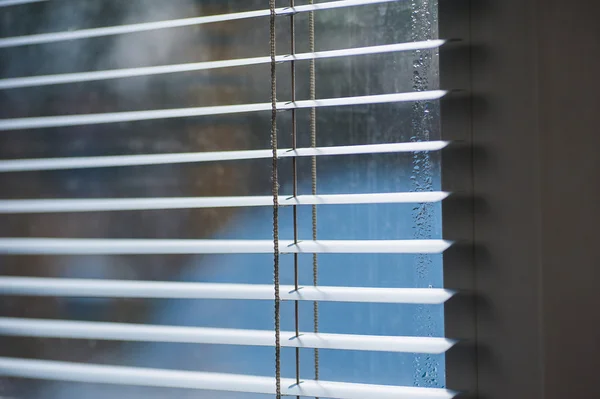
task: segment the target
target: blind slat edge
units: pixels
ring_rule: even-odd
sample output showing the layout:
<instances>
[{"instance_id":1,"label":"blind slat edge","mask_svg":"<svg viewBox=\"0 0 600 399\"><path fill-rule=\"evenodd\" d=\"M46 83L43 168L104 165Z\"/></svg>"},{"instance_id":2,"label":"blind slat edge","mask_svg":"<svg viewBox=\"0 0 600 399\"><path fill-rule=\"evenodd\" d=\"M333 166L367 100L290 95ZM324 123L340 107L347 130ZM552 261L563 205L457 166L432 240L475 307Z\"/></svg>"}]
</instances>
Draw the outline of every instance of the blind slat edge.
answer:
<instances>
[{"instance_id":1,"label":"blind slat edge","mask_svg":"<svg viewBox=\"0 0 600 399\"><path fill-rule=\"evenodd\" d=\"M196 71L263 64L271 63L270 56L260 57L178 64L155 66L72 73L0 79L0 90L62 84L114 79ZM282 55L275 57L278 63L295 61L378 54L406 51L430 49L442 46L446 42L443 40L428 40L424 41L403 43L324 51L309 53L301 53L293 55Z\"/></svg>"},{"instance_id":2,"label":"blind slat edge","mask_svg":"<svg viewBox=\"0 0 600 399\"><path fill-rule=\"evenodd\" d=\"M254 207L273 206L272 196L240 196L238 197L197 197L175 198L115 198L93 199L44 199L0 200L0 214L75 212L124 211L191 209L235 207ZM294 197L281 195L279 199L279 206L308 205L372 204L399 203L431 203L440 202L449 195L444 192L408 192L404 193L343 194L325 195L302 195Z\"/></svg>"},{"instance_id":3,"label":"blind slat edge","mask_svg":"<svg viewBox=\"0 0 600 399\"><path fill-rule=\"evenodd\" d=\"M49 1L47 0L0 0L0 7L5 7L19 5L42 2Z\"/></svg>"},{"instance_id":4,"label":"blind slat edge","mask_svg":"<svg viewBox=\"0 0 600 399\"><path fill-rule=\"evenodd\" d=\"M273 254L273 240L226 240L208 239L204 240L186 239L89 239L57 238L0 238L0 254L13 255L146 255L190 254ZM338 253L357 254L362 253L429 254L442 253L453 244L449 241L438 239L428 240L335 240L301 241L295 244L293 240L279 240L280 254L307 253Z\"/></svg>"},{"instance_id":5,"label":"blind slat edge","mask_svg":"<svg viewBox=\"0 0 600 399\"><path fill-rule=\"evenodd\" d=\"M146 299L197 299L274 300L274 290L272 285L180 282L159 282L155 281L57 278L0 276L0 295L76 297L131 298ZM438 288L407 288L307 286L300 286L297 291L293 285L280 285L281 300L288 301L350 302L385 303L441 304L450 299L455 293L450 290Z\"/></svg>"},{"instance_id":6,"label":"blind slat edge","mask_svg":"<svg viewBox=\"0 0 600 399\"><path fill-rule=\"evenodd\" d=\"M52 361L23 359L0 357L0 376L30 378L63 381L158 387L165 387L254 393L275 394L275 378L243 375L169 370L116 366L97 365ZM456 392L438 388L409 387L305 380L298 384L292 378L281 378L282 394L341 399L419 399L450 399L456 396Z\"/></svg>"},{"instance_id":7,"label":"blind slat edge","mask_svg":"<svg viewBox=\"0 0 600 399\"><path fill-rule=\"evenodd\" d=\"M102 322L95 322L14 318L0 317L0 336L72 339L111 340L117 341L150 342L258 346L275 346L275 337L272 330L257 330L154 325ZM282 347L392 352L442 354L454 346L454 341L445 338L429 337L382 336L301 332L297 335L291 331L280 331Z\"/></svg>"},{"instance_id":8,"label":"blind slat edge","mask_svg":"<svg viewBox=\"0 0 600 399\"><path fill-rule=\"evenodd\" d=\"M251 11L216 15L195 17L125 25L58 32L12 37L0 38L0 48L57 42L122 34L141 32L155 30L198 25L214 23L270 16L270 9ZM375 4L398 1L399 0L339 0L310 5L297 6L293 8L287 7L276 9L276 14L280 16L331 9Z\"/></svg>"},{"instance_id":9,"label":"blind slat edge","mask_svg":"<svg viewBox=\"0 0 600 399\"><path fill-rule=\"evenodd\" d=\"M238 160L265 159L272 157L272 150L248 150L246 151L224 151L184 153L131 155L109 156L44 158L30 159L0 160L0 173L51 170L133 166L206 162ZM279 149L277 153L280 158L295 157L319 156L356 155L364 154L414 152L425 151L439 151L450 144L446 141L429 141L425 142L414 142L343 146L290 149Z\"/></svg>"},{"instance_id":10,"label":"blind slat edge","mask_svg":"<svg viewBox=\"0 0 600 399\"><path fill-rule=\"evenodd\" d=\"M228 105L186 108L137 111L91 114L33 117L6 119L0 119L0 131L74 126L164 119L207 116L225 115L243 113L259 112L271 110L272 103L254 103L252 104ZM411 92L335 98L312 100L304 100L293 102L277 102L277 110L285 110L342 106L377 104L435 100L439 99L448 93L443 90L432 90L428 91Z\"/></svg>"}]
</instances>

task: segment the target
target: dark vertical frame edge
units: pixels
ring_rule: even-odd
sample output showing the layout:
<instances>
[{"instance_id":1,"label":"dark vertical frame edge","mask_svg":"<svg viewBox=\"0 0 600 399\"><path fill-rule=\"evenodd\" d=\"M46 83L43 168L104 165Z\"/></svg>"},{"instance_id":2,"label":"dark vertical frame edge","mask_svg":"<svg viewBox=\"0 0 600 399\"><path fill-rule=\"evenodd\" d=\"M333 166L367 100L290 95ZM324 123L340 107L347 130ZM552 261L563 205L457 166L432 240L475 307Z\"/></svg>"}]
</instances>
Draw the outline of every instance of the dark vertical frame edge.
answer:
<instances>
[{"instance_id":1,"label":"dark vertical frame edge","mask_svg":"<svg viewBox=\"0 0 600 399\"><path fill-rule=\"evenodd\" d=\"M449 300L445 305L445 332L447 337L458 340L458 344L446 354L446 387L459 393L458 398L475 398L477 390L476 299L474 252L474 209L472 152L470 67L471 57L470 28L470 0L438 0L439 37L448 41L440 50L440 87L451 92L441 100L441 117L442 139L452 143L442 153L442 189L452 193L442 204L443 238L455 241L455 245L444 254L444 287L457 291L457 295Z\"/></svg>"}]
</instances>

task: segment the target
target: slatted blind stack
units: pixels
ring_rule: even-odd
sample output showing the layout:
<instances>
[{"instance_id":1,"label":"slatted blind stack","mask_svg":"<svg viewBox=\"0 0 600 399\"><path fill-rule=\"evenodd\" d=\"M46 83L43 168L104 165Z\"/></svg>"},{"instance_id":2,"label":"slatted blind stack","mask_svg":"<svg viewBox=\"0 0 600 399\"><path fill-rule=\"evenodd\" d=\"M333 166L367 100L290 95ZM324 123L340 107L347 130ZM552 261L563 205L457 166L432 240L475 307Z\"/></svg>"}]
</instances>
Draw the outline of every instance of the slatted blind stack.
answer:
<instances>
[{"instance_id":1,"label":"slatted blind stack","mask_svg":"<svg viewBox=\"0 0 600 399\"><path fill-rule=\"evenodd\" d=\"M276 393L276 376L257 376L113 366L0 357L0 376L68 381L272 394ZM148 299L227 299L245 301L274 301L275 294L273 285L28 277L2 276L0 280L0 295L13 296L123 298ZM7 336L198 344L276 346L274 331L37 319L0 317L0 335ZM193 239L25 238L0 238L0 255L141 255L204 254L273 254L274 242L269 240ZM212 208L273 207L273 196L248 196L215 197L48 199L39 198L0 200L0 214L14 214L137 211ZM272 158L272 148L258 150L193 152L0 160L0 173L18 173L22 172L222 162ZM69 115L33 116L0 120L0 131L16 134L23 130L235 114L269 113L273 104L266 102L199 107ZM377 336L316 332L280 331L280 343L282 347L367 351L380 351L437 354L443 353L455 345L452 340L440 337ZM442 304L453 296L453 292L439 288L379 288L303 285L281 285L278 292L282 301L419 304ZM0 90L67 84L258 65L269 68L271 56L218 60L190 63L0 79ZM259 18L268 24L271 9L258 10L216 15L193 16L189 18L14 37L0 38L0 48L28 46L109 36ZM280 254L431 254L443 253L452 243L441 239L391 240L327 240L281 237L278 244ZM280 382L282 395L331 398L452 398L456 393L445 389L363 384L331 381L282 378ZM276 203L278 207L353 204L439 203L450 193L435 191L430 192L354 193L300 195L296 193L280 193ZM276 148L278 159L339 157L368 154L439 152L449 144L443 141L428 141L323 147ZM300 99L279 99L276 105L277 112L292 112L302 109L438 100L447 94L442 89L333 98ZM444 45L443 39L289 54L285 45L278 46L277 64L292 64L326 59L434 49ZM277 8L274 13L280 20L299 14L392 2L396 0L340 0ZM4 1L0 6L17 5L27 1Z\"/></svg>"}]
</instances>

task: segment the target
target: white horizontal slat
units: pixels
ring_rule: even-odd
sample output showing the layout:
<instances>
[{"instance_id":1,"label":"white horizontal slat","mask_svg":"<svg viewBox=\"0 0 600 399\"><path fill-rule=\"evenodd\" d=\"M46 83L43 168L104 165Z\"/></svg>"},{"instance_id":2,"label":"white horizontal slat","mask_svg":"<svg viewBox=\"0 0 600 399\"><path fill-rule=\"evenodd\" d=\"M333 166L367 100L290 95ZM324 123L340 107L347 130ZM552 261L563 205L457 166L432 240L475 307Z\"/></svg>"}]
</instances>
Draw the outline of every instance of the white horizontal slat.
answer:
<instances>
[{"instance_id":1,"label":"white horizontal slat","mask_svg":"<svg viewBox=\"0 0 600 399\"><path fill-rule=\"evenodd\" d=\"M249 58L178 64L160 66L119 69L99 71L74 73L0 79L0 89L9 89L92 81L153 75L195 71L262 64L267 64L272 61L269 56ZM277 56L275 61L283 62L365 55L436 48L444 44L445 40L429 40L425 41L403 43L355 48Z\"/></svg>"},{"instance_id":2,"label":"white horizontal slat","mask_svg":"<svg viewBox=\"0 0 600 399\"><path fill-rule=\"evenodd\" d=\"M142 342L158 342L258 346L275 346L275 333L271 330L257 330L191 327L152 325L100 322L11 318L0 317L0 336L12 336L46 338L108 340ZM291 331L280 331L281 347L392 352L440 354L445 353L456 343L452 340L444 338L430 337L378 336L302 332L298 335Z\"/></svg>"},{"instance_id":3,"label":"white horizontal slat","mask_svg":"<svg viewBox=\"0 0 600 399\"><path fill-rule=\"evenodd\" d=\"M34 3L47 1L49 0L0 0L0 7L4 7L9 6L26 4L30 3Z\"/></svg>"},{"instance_id":4,"label":"white horizontal slat","mask_svg":"<svg viewBox=\"0 0 600 399\"><path fill-rule=\"evenodd\" d=\"M19 377L63 381L156 387L165 387L270 394L276 394L276 378L243 375L203 372L178 371L172 370L99 365L52 361L21 359L0 357L0 375L7 377ZM444 389L363 384L323 381L303 380L299 385L293 378L281 378L281 393L285 395L345 399L450 399L456 396L456 392Z\"/></svg>"},{"instance_id":5,"label":"white horizontal slat","mask_svg":"<svg viewBox=\"0 0 600 399\"><path fill-rule=\"evenodd\" d=\"M272 109L272 103L247 104L201 107L125 112L37 117L6 119L0 119L0 131L9 130L29 129L112 123L162 119L219 115L266 111ZM277 102L277 110L289 110L294 109L357 105L436 100L444 96L448 92L441 90L427 91L337 98L314 100L305 100L293 102Z\"/></svg>"},{"instance_id":6,"label":"white horizontal slat","mask_svg":"<svg viewBox=\"0 0 600 399\"><path fill-rule=\"evenodd\" d=\"M82 297L153 299L217 299L240 300L275 300L273 285L180 282L162 282L133 280L79 279L0 276L0 295ZM453 296L454 292L446 289L430 288L382 288L360 287L300 286L297 291L292 285L280 285L280 298L284 301L354 302L382 303L429 304L442 304Z\"/></svg>"},{"instance_id":7,"label":"white horizontal slat","mask_svg":"<svg viewBox=\"0 0 600 399\"><path fill-rule=\"evenodd\" d=\"M189 254L248 254L273 253L274 247L272 240L228 240L160 239L77 239L45 238L0 238L0 254L25 255L124 255ZM433 240L335 240L301 241L296 244L291 240L279 240L280 253L284 254L299 253L395 253L399 254L426 253L442 253L451 245L451 241L431 239Z\"/></svg>"},{"instance_id":8,"label":"white horizontal slat","mask_svg":"<svg viewBox=\"0 0 600 399\"><path fill-rule=\"evenodd\" d=\"M238 197L157 198L62 199L22 200L0 200L0 214L39 213L62 212L90 212L107 211L185 209L239 207L273 206L273 196L240 196ZM296 197L279 195L279 206L300 205L368 204L399 203L426 203L439 202L449 195L444 192L409 192L405 193L346 194L326 195L301 195Z\"/></svg>"},{"instance_id":9,"label":"white horizontal slat","mask_svg":"<svg viewBox=\"0 0 600 399\"><path fill-rule=\"evenodd\" d=\"M106 36L180 27L246 19L269 16L272 11L268 9L252 11L205 16L126 25L48 33L24 36L10 37L0 39L0 48L37 44ZM276 8L275 15L281 16L323 10L390 2L398 0L341 0L309 5L304 5L293 7Z\"/></svg>"},{"instance_id":10,"label":"white horizontal slat","mask_svg":"<svg viewBox=\"0 0 600 399\"><path fill-rule=\"evenodd\" d=\"M272 159L272 149L260 150L209 152L182 153L135 155L84 157L51 158L31 159L0 160L0 172L14 172L67 169L111 167L187 163L256 159ZM368 145L344 146L291 149L279 149L277 153L279 158L295 157L318 156L351 155L383 153L430 151L437 151L446 147L449 143L445 141L429 141L427 142L392 143Z\"/></svg>"}]
</instances>

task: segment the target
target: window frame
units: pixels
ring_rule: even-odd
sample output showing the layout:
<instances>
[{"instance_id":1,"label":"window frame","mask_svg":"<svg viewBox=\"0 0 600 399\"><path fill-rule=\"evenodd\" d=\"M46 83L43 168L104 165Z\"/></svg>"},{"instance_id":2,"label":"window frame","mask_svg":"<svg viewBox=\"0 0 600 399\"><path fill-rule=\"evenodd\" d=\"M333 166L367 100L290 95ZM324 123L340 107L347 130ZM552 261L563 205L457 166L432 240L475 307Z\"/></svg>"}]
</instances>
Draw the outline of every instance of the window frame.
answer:
<instances>
[{"instance_id":1,"label":"window frame","mask_svg":"<svg viewBox=\"0 0 600 399\"><path fill-rule=\"evenodd\" d=\"M442 102L442 136L460 141L443 155L443 188L459 193L443 204L444 238L457 239L458 246L445 254L445 285L465 292L445 305L446 336L464 339L464 343L447 353L447 388L469 392L464 397L491 398L600 398L600 386L595 372L600 364L600 294L596 284L600 259L594 240L600 218L600 159L597 148L600 144L597 124L600 60L600 25L597 20L599 4L582 0L564 1L505 0L501 1L439 0L440 38L461 38L440 52L440 77L443 89L464 89Z\"/></svg>"}]
</instances>

